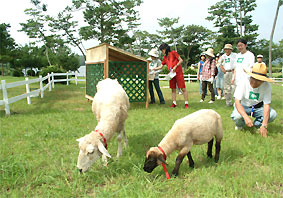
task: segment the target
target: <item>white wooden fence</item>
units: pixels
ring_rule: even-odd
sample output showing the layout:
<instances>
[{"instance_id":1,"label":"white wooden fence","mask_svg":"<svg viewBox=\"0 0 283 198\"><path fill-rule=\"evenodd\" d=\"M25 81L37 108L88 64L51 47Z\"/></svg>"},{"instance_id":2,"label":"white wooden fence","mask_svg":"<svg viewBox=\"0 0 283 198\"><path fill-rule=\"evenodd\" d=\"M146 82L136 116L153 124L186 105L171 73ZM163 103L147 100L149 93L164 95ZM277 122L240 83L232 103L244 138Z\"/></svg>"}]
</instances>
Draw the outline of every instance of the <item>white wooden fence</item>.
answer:
<instances>
[{"instance_id":1,"label":"white wooden fence","mask_svg":"<svg viewBox=\"0 0 283 198\"><path fill-rule=\"evenodd\" d=\"M68 86L70 81L75 81L76 85L80 81L85 81L85 79L78 79L78 74L77 72L57 73L53 73L53 72L44 77L40 76L36 79L32 79L30 80L26 77L24 81L19 81L10 83L6 83L6 81L5 80L1 80L0 90L2 89L3 98L0 102L0 106L4 104L6 115L10 115L10 109L9 104L13 103L26 98L27 100L27 104L31 104L31 97L36 97L40 95L41 98L45 97L44 96L44 91L48 88L49 92L50 91L54 88L56 82L67 82ZM9 98L8 99L8 94L7 89L19 86L23 86L21 85L26 85L26 93L16 96ZM33 83L37 83L39 82L40 84L40 88L33 91L31 91L29 85ZM66 79L57 79L55 80L54 76L66 76ZM48 80L47 84L43 86L43 81L46 81L44 80ZM74 79L70 79L71 75L76 77Z\"/></svg>"},{"instance_id":2,"label":"white wooden fence","mask_svg":"<svg viewBox=\"0 0 283 198\"><path fill-rule=\"evenodd\" d=\"M44 96L44 92L47 88L50 92L54 86L56 82L67 82L68 86L70 81L75 81L76 85L80 81L85 81L85 77L84 79L78 79L78 72L56 73L51 73L44 77L40 76L36 79L32 79L30 80L26 77L24 81L19 81L10 83L6 83L6 81L5 80L1 80L0 90L2 89L3 98L0 102L0 106L4 104L6 115L10 115L10 111L9 104L13 103L26 98L27 100L27 104L31 104L31 97L36 97L40 95L41 98L45 97ZM7 89L19 86L23 86L21 85L26 85L26 93L16 96L9 98L8 97ZM189 75L184 75L186 81L190 82L189 83L193 81L197 81L197 75L193 75L187 74ZM40 88L33 91L30 90L29 84L36 83L40 82ZM271 78L276 82L283 83L283 78ZM159 80L166 80L165 78L166 74L160 74L159 76ZM56 76L66 76L66 79L59 79L55 80L54 77ZM47 84L43 86L43 82L44 80L48 80ZM70 79L71 75L76 77L74 79Z\"/></svg>"}]
</instances>

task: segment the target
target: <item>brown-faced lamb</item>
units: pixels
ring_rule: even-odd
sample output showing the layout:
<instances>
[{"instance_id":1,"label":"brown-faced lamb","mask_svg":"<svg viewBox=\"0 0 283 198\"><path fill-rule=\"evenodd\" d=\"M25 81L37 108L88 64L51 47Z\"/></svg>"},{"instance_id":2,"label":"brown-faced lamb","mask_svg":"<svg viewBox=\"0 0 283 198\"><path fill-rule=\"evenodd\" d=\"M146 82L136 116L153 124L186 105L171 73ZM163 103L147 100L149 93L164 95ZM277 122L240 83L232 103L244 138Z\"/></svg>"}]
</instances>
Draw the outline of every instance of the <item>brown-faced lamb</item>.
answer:
<instances>
[{"instance_id":1,"label":"brown-faced lamb","mask_svg":"<svg viewBox=\"0 0 283 198\"><path fill-rule=\"evenodd\" d=\"M213 136L216 140L216 151L214 161L218 162L219 158L220 148L221 141L223 136L222 124L222 120L219 114L213 110L207 109L203 109L190 114L185 117L180 119L175 122L171 129L162 140L157 147L151 147L146 153L146 157L143 169L147 172L151 173L155 167L163 163L166 164L166 157L175 150L180 150L176 160L174 169L172 173L176 177L178 174L180 165L182 162L184 157L187 155L189 162L189 167L194 167L194 162L192 158L190 150L193 145L200 145L208 142L207 156L212 158Z\"/></svg>"},{"instance_id":2,"label":"brown-faced lamb","mask_svg":"<svg viewBox=\"0 0 283 198\"><path fill-rule=\"evenodd\" d=\"M124 143L127 148L128 142L125 131L125 121L128 115L128 110L130 107L129 99L126 93L122 87L117 80L106 79L101 81L97 85L97 92L93 99L92 106L92 110L96 117L98 123L95 130L81 138L77 139L79 143L80 152L78 157L77 168L82 172L87 171L93 163L99 159L102 154L103 165L107 165L107 157L111 157L107 150L107 144L110 140L116 131L118 134L117 138L118 144L118 148L117 157L122 156L122 149L121 140L122 138L121 133L123 133L124 139Z\"/></svg>"}]
</instances>

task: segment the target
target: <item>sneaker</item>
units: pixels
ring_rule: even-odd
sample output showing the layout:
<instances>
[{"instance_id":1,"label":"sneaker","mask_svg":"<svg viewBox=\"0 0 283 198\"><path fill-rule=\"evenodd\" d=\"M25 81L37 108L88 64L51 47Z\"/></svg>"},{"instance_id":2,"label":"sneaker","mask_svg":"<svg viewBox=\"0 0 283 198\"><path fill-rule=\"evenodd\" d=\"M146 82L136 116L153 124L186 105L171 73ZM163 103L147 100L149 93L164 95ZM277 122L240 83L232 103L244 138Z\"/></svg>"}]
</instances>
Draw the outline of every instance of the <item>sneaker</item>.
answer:
<instances>
[{"instance_id":1,"label":"sneaker","mask_svg":"<svg viewBox=\"0 0 283 198\"><path fill-rule=\"evenodd\" d=\"M170 107L175 108L176 106L178 106L173 103Z\"/></svg>"},{"instance_id":2,"label":"sneaker","mask_svg":"<svg viewBox=\"0 0 283 198\"><path fill-rule=\"evenodd\" d=\"M154 101L150 101L149 104L154 104L156 102Z\"/></svg>"},{"instance_id":3,"label":"sneaker","mask_svg":"<svg viewBox=\"0 0 283 198\"><path fill-rule=\"evenodd\" d=\"M220 99L225 100L225 97L224 96Z\"/></svg>"},{"instance_id":4,"label":"sneaker","mask_svg":"<svg viewBox=\"0 0 283 198\"><path fill-rule=\"evenodd\" d=\"M217 99L220 100L221 98L221 96L217 96Z\"/></svg>"},{"instance_id":5,"label":"sneaker","mask_svg":"<svg viewBox=\"0 0 283 198\"><path fill-rule=\"evenodd\" d=\"M241 127L235 126L235 130L243 130L243 127Z\"/></svg>"},{"instance_id":6,"label":"sneaker","mask_svg":"<svg viewBox=\"0 0 283 198\"><path fill-rule=\"evenodd\" d=\"M202 100L201 98L200 103L204 102L203 98Z\"/></svg>"},{"instance_id":7,"label":"sneaker","mask_svg":"<svg viewBox=\"0 0 283 198\"><path fill-rule=\"evenodd\" d=\"M189 108L188 104L185 104L185 109L188 109Z\"/></svg>"},{"instance_id":8,"label":"sneaker","mask_svg":"<svg viewBox=\"0 0 283 198\"><path fill-rule=\"evenodd\" d=\"M214 101L211 100L207 103L211 104L215 102Z\"/></svg>"},{"instance_id":9,"label":"sneaker","mask_svg":"<svg viewBox=\"0 0 283 198\"><path fill-rule=\"evenodd\" d=\"M165 104L165 101L161 101L160 104Z\"/></svg>"},{"instance_id":10,"label":"sneaker","mask_svg":"<svg viewBox=\"0 0 283 198\"><path fill-rule=\"evenodd\" d=\"M182 95L182 92L178 92L179 95Z\"/></svg>"}]
</instances>

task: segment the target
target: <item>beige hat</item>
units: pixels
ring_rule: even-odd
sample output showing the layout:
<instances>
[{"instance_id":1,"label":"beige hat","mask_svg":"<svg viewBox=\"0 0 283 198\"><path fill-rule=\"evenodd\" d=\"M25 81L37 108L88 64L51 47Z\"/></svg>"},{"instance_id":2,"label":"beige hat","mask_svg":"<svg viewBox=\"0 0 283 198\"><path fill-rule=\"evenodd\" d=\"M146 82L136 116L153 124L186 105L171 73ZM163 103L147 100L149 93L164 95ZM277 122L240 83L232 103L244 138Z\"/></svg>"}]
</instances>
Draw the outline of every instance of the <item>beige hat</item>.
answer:
<instances>
[{"instance_id":1,"label":"beige hat","mask_svg":"<svg viewBox=\"0 0 283 198\"><path fill-rule=\"evenodd\" d=\"M233 48L231 44L225 44L224 49L224 50L227 49L233 50Z\"/></svg>"},{"instance_id":2,"label":"beige hat","mask_svg":"<svg viewBox=\"0 0 283 198\"><path fill-rule=\"evenodd\" d=\"M257 58L263 58L263 55L257 55Z\"/></svg>"},{"instance_id":3,"label":"beige hat","mask_svg":"<svg viewBox=\"0 0 283 198\"><path fill-rule=\"evenodd\" d=\"M214 57L215 57L214 52L213 54L213 49L212 48L208 48L206 52L203 53L207 55L209 56Z\"/></svg>"},{"instance_id":4,"label":"beige hat","mask_svg":"<svg viewBox=\"0 0 283 198\"><path fill-rule=\"evenodd\" d=\"M158 58L159 57L158 50L156 49L152 49L148 54L148 55Z\"/></svg>"},{"instance_id":5,"label":"beige hat","mask_svg":"<svg viewBox=\"0 0 283 198\"><path fill-rule=\"evenodd\" d=\"M261 81L274 82L272 79L267 78L267 68L265 64L261 63L256 63L252 68L252 72L248 72L247 70L244 70L247 74L256 79Z\"/></svg>"}]
</instances>

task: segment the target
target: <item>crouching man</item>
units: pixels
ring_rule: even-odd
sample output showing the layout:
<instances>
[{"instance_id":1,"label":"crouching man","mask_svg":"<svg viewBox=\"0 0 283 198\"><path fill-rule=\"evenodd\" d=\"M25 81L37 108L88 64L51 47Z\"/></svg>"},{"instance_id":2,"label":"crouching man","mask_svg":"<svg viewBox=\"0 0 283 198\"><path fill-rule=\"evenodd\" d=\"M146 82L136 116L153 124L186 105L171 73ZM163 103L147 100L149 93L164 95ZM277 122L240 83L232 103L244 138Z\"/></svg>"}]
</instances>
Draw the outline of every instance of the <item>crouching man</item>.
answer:
<instances>
[{"instance_id":1,"label":"crouching man","mask_svg":"<svg viewBox=\"0 0 283 198\"><path fill-rule=\"evenodd\" d=\"M254 126L258 128L261 136L266 137L268 132L267 127L268 123L274 121L277 115L276 111L270 107L271 99L271 85L267 82L274 82L270 79L266 77L267 69L265 64L260 63L256 63L253 67L251 72L245 71L250 77L242 81L236 88L234 96L235 98L235 102L234 109L231 115L231 117L235 122L236 125L235 130L242 129L246 125L250 127ZM254 123L249 116L255 117Z\"/></svg>"}]
</instances>

